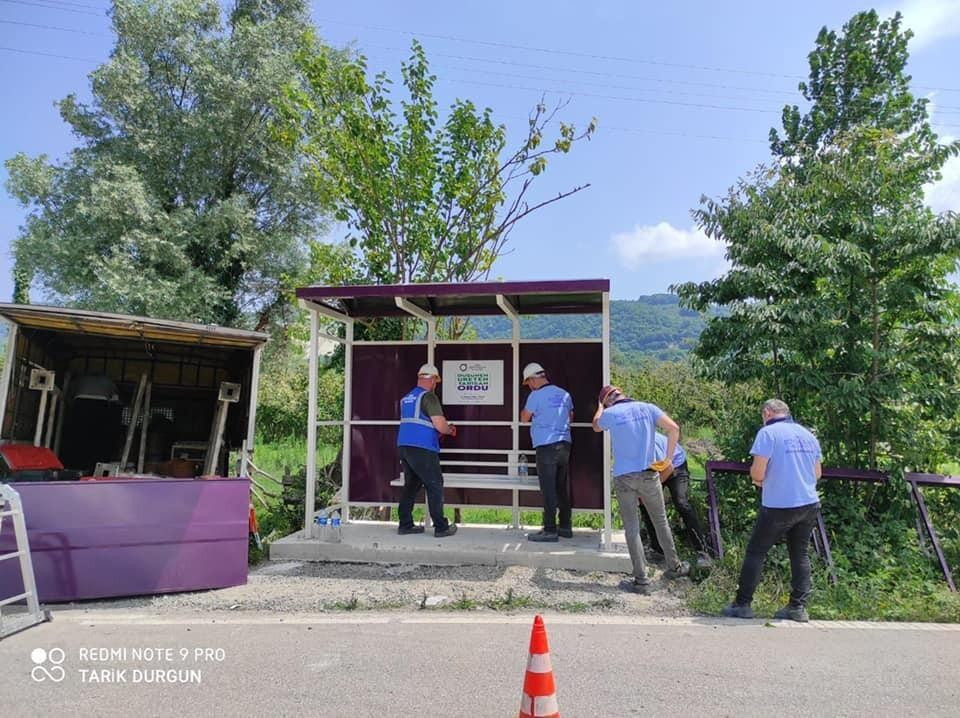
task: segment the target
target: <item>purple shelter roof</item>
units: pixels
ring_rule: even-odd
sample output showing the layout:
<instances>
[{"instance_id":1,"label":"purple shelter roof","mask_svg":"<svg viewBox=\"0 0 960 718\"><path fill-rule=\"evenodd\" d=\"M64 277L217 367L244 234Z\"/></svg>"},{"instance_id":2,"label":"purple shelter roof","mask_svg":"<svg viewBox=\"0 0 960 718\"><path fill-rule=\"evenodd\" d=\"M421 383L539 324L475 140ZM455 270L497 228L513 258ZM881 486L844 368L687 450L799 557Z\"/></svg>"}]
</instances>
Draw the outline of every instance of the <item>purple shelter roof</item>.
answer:
<instances>
[{"instance_id":1,"label":"purple shelter roof","mask_svg":"<svg viewBox=\"0 0 960 718\"><path fill-rule=\"evenodd\" d=\"M591 314L602 313L602 293L609 292L609 279L589 279L516 282L491 282L350 286L331 287L315 286L300 288L296 293L299 299L328 306L353 317L377 317L406 315L396 305L395 298L400 297L437 316L497 315L502 313L496 302L497 295L504 295L520 314Z\"/></svg>"}]
</instances>

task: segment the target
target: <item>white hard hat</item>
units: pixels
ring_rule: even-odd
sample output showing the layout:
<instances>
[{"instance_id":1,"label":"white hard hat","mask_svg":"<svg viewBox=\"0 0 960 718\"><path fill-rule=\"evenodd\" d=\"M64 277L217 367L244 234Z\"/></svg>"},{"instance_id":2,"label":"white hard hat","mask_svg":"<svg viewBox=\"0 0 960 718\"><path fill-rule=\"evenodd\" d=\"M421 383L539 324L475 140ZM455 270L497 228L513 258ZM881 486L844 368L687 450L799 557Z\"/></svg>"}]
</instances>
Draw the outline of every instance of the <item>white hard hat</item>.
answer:
<instances>
[{"instance_id":1,"label":"white hard hat","mask_svg":"<svg viewBox=\"0 0 960 718\"><path fill-rule=\"evenodd\" d=\"M522 375L524 383L535 376L544 374L546 372L539 363L531 362L524 367Z\"/></svg>"},{"instance_id":2,"label":"white hard hat","mask_svg":"<svg viewBox=\"0 0 960 718\"><path fill-rule=\"evenodd\" d=\"M418 376L435 376L439 377L440 373L436 366L428 363L421 366L418 372Z\"/></svg>"}]
</instances>

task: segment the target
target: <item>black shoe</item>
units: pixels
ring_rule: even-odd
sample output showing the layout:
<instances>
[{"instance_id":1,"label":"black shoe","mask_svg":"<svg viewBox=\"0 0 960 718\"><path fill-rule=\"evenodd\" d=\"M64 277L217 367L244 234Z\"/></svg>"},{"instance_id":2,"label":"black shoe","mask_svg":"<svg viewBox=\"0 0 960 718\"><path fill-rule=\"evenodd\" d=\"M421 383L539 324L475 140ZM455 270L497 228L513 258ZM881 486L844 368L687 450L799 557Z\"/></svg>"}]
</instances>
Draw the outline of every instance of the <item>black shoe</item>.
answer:
<instances>
[{"instance_id":1,"label":"black shoe","mask_svg":"<svg viewBox=\"0 0 960 718\"><path fill-rule=\"evenodd\" d=\"M527 535L528 541L537 542L558 542L558 533L541 530L541 531Z\"/></svg>"},{"instance_id":2,"label":"black shoe","mask_svg":"<svg viewBox=\"0 0 960 718\"><path fill-rule=\"evenodd\" d=\"M798 622L809 622L809 616L804 606L796 606L788 604L788 605L776 611L773 617L774 619L791 620Z\"/></svg>"},{"instance_id":3,"label":"black shoe","mask_svg":"<svg viewBox=\"0 0 960 718\"><path fill-rule=\"evenodd\" d=\"M448 537L453 535L457 533L457 525L451 522L446 529L442 531L435 531L434 536L437 538Z\"/></svg>"},{"instance_id":4,"label":"black shoe","mask_svg":"<svg viewBox=\"0 0 960 718\"><path fill-rule=\"evenodd\" d=\"M755 616L751 606L749 604L743 605L731 603L722 610L722 615L728 617L746 619L753 619Z\"/></svg>"},{"instance_id":5,"label":"black shoe","mask_svg":"<svg viewBox=\"0 0 960 718\"><path fill-rule=\"evenodd\" d=\"M640 583L636 578L631 579L624 579L619 583L619 587L623 590L642 595L649 595L653 592L649 582Z\"/></svg>"},{"instance_id":6,"label":"black shoe","mask_svg":"<svg viewBox=\"0 0 960 718\"><path fill-rule=\"evenodd\" d=\"M564 538L573 538L573 533L572 528L559 528L557 532L558 536Z\"/></svg>"},{"instance_id":7,"label":"black shoe","mask_svg":"<svg viewBox=\"0 0 960 718\"><path fill-rule=\"evenodd\" d=\"M419 534L424 533L425 529L422 525L415 525L408 527L398 527L398 535Z\"/></svg>"},{"instance_id":8,"label":"black shoe","mask_svg":"<svg viewBox=\"0 0 960 718\"><path fill-rule=\"evenodd\" d=\"M664 571L663 576L665 579L672 580L681 578L689 575L690 571L690 565L686 562L680 562L675 568Z\"/></svg>"}]
</instances>

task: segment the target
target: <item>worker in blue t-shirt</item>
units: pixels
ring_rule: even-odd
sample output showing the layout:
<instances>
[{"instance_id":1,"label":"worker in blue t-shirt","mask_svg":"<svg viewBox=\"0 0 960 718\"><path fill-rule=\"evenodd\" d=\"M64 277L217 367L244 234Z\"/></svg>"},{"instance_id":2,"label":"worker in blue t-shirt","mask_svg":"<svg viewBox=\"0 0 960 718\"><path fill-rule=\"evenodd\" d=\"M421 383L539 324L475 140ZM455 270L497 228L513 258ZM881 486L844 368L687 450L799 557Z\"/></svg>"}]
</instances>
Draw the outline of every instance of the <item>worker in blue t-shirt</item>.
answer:
<instances>
[{"instance_id":1,"label":"worker in blue t-shirt","mask_svg":"<svg viewBox=\"0 0 960 718\"><path fill-rule=\"evenodd\" d=\"M573 403L570 394L563 389L549 382L545 370L536 362L527 364L523 371L523 383L531 390L520 416L522 422L531 422L531 434L532 444L536 451L536 466L543 502L543 528L538 532L527 535L528 540L538 542L557 542L559 537L572 538L572 511L569 476L569 461L572 441L570 427L573 417ZM559 526L557 517L559 509Z\"/></svg>"},{"instance_id":2,"label":"worker in blue t-shirt","mask_svg":"<svg viewBox=\"0 0 960 718\"><path fill-rule=\"evenodd\" d=\"M441 434L456 436L456 427L445 419L439 399L433 391L441 380L438 369L433 364L425 364L419 369L417 385L400 400L400 421L397 441L398 451L404 474L404 483L398 508L399 534L424 533L424 527L414 524L412 512L415 499L421 487L425 489L429 513L434 524L434 537L452 536L457 530L456 524L448 522L443 513L443 478L439 457L439 438Z\"/></svg>"},{"instance_id":3,"label":"worker in blue t-shirt","mask_svg":"<svg viewBox=\"0 0 960 718\"><path fill-rule=\"evenodd\" d=\"M762 489L761 506L752 534L749 540L739 578L738 590L734 601L724 609L723 616L753 619L752 601L767 553L781 538L786 537L791 566L791 591L789 604L776 612L774 618L805 622L809 620L806 608L811 586L808 545L820 511L820 504L816 486L821 474L822 453L818 440L809 430L793 421L786 403L775 398L764 403L762 410L763 426L757 434L750 452L753 457L750 473L753 484Z\"/></svg>"},{"instance_id":4,"label":"worker in blue t-shirt","mask_svg":"<svg viewBox=\"0 0 960 718\"><path fill-rule=\"evenodd\" d=\"M705 533L698 516L689 499L689 488L690 478L686 450L677 442L671 462L660 474L660 481L670 492L672 502L683 523L688 541L698 555L697 564L699 568L707 568L711 565ZM641 502L640 510L647 532L651 552L647 554L649 560L658 563L664 560L662 549L656 537L654 525L649 514ZM658 432L655 436L655 455L658 460L665 459L668 441L665 435Z\"/></svg>"},{"instance_id":5,"label":"worker in blue t-shirt","mask_svg":"<svg viewBox=\"0 0 960 718\"><path fill-rule=\"evenodd\" d=\"M609 385L601 388L598 407L593 420L593 427L595 432L610 431L614 459L613 474L614 488L618 498L625 537L633 568L633 579L621 582L620 587L634 593L647 594L651 591L639 529L638 503L642 502L652 518L656 535L665 552L666 568L664 578L674 579L689 575L690 565L679 558L666 514L659 473L670 463L666 460L657 461L655 454L655 435L657 426L669 434L667 450L671 455L678 441L679 427L665 412L656 405L631 399L620 388Z\"/></svg>"}]
</instances>

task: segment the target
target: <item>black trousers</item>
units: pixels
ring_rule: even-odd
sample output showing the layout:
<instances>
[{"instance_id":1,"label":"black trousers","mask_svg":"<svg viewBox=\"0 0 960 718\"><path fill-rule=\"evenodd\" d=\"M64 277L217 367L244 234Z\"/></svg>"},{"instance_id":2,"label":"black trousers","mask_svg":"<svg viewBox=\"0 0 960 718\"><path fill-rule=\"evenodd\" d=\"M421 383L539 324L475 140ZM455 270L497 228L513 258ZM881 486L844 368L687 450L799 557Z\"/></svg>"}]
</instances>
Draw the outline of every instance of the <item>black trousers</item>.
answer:
<instances>
[{"instance_id":1,"label":"black trousers","mask_svg":"<svg viewBox=\"0 0 960 718\"><path fill-rule=\"evenodd\" d=\"M536 459L537 473L544 506L543 515L543 530L556 533L558 527L557 514L559 510L559 528L570 529L572 525L572 513L569 474L569 461L571 444L567 442L558 442L536 447Z\"/></svg>"},{"instance_id":2,"label":"black trousers","mask_svg":"<svg viewBox=\"0 0 960 718\"><path fill-rule=\"evenodd\" d=\"M687 461L676 467L670 477L664 485L669 489L672 502L682 521L684 528L684 534L691 546L698 552L708 552L708 545L703 527L689 500L689 490L690 476ZM650 517L641 501L640 508L651 548L659 553L663 553Z\"/></svg>"},{"instance_id":3,"label":"black trousers","mask_svg":"<svg viewBox=\"0 0 960 718\"><path fill-rule=\"evenodd\" d=\"M418 447L400 446L398 452L403 467L405 480L398 507L399 524L401 528L410 528L414 526L412 512L414 503L421 487L425 490L430 515L436 531L445 531L450 524L443 514L443 478L438 453Z\"/></svg>"},{"instance_id":4,"label":"black trousers","mask_svg":"<svg viewBox=\"0 0 960 718\"><path fill-rule=\"evenodd\" d=\"M749 540L740 574L738 589L735 602L740 605L747 605L751 603L761 575L766 556L771 548L785 536L791 564L791 589L790 604L798 607L806 605L811 589L811 569L808 551L811 533L816 524L820 506L818 502L804 506L784 509L761 507L751 536Z\"/></svg>"}]
</instances>

